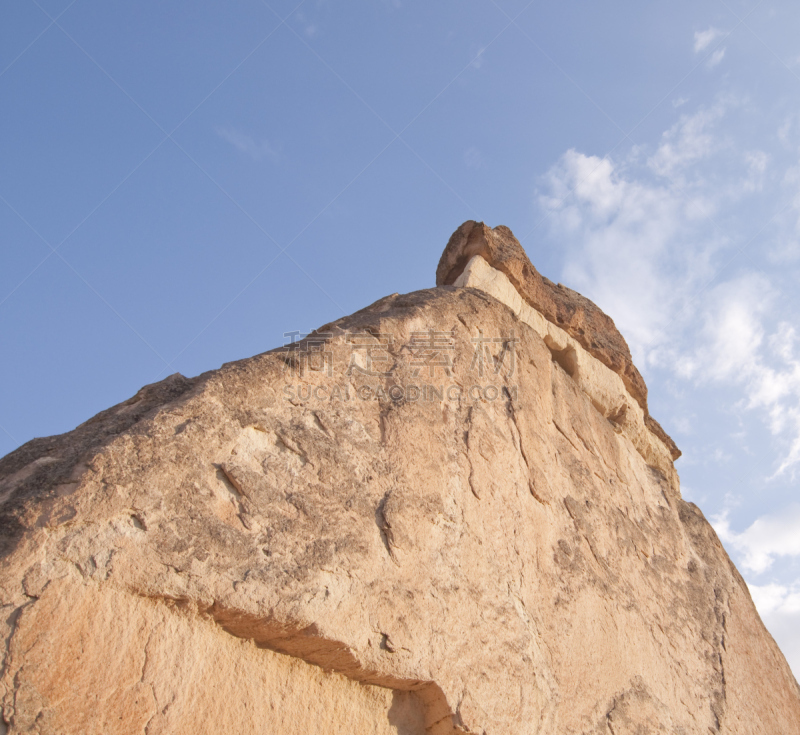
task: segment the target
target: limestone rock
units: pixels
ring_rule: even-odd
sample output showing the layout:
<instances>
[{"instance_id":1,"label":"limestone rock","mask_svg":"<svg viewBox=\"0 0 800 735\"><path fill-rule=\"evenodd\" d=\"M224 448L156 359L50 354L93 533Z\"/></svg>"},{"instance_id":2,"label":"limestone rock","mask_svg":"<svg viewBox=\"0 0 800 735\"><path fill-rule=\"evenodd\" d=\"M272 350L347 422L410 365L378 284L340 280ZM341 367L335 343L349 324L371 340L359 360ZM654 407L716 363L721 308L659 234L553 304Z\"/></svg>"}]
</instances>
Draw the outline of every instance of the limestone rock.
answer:
<instances>
[{"instance_id":1,"label":"limestone rock","mask_svg":"<svg viewBox=\"0 0 800 735\"><path fill-rule=\"evenodd\" d=\"M668 445L646 425L646 412L621 373L590 345L615 345L613 334L583 342L566 327L610 324L589 308L560 328L532 305L496 260L471 257L460 266L465 284L391 296L320 329L289 349L277 349L191 379L173 375L62 436L33 440L0 461L2 664L0 683L2 718L8 733L140 733L383 734L587 735L800 733L800 691L783 657L757 615L745 585L698 508L682 500Z\"/></svg>"}]
</instances>

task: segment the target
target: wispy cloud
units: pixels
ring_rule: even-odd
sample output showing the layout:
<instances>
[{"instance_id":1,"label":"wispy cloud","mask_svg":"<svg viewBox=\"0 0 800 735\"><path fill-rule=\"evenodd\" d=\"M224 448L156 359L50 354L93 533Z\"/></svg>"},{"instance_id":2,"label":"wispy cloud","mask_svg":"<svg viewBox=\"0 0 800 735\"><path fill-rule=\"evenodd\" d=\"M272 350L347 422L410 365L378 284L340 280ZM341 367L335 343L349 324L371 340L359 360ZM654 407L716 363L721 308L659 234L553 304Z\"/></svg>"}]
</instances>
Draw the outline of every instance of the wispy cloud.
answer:
<instances>
[{"instance_id":1,"label":"wispy cloud","mask_svg":"<svg viewBox=\"0 0 800 735\"><path fill-rule=\"evenodd\" d=\"M244 133L234 128L228 127L224 128L216 128L216 133L242 153L246 155L256 162L264 158L276 160L280 154L279 150L275 147L266 139L257 140L251 136Z\"/></svg>"},{"instance_id":2,"label":"wispy cloud","mask_svg":"<svg viewBox=\"0 0 800 735\"><path fill-rule=\"evenodd\" d=\"M694 33L694 53L701 53L705 51L718 39L726 34L725 32L712 26L703 31L698 31ZM725 55L726 51L725 46L714 50L707 62L708 68L713 68L721 63Z\"/></svg>"},{"instance_id":3,"label":"wispy cloud","mask_svg":"<svg viewBox=\"0 0 800 735\"><path fill-rule=\"evenodd\" d=\"M791 150L796 150L800 141L798 138L798 132L800 129L800 116L796 113L790 113L784 117L777 130L777 134L778 138L785 147Z\"/></svg>"},{"instance_id":4,"label":"wispy cloud","mask_svg":"<svg viewBox=\"0 0 800 735\"><path fill-rule=\"evenodd\" d=\"M718 101L712 106L689 115L682 115L679 121L663 133L661 142L655 154L648 159L648 164L652 170L661 175L671 177L689 173L689 167L714 154L724 143L715 126L725 116L727 105L722 101Z\"/></svg>"},{"instance_id":5,"label":"wispy cloud","mask_svg":"<svg viewBox=\"0 0 800 735\"><path fill-rule=\"evenodd\" d=\"M771 284L765 276L754 273L746 273L712 288L706 296L704 312L699 333L699 344L694 351L694 361L698 368L694 375L700 381L738 382L754 377L762 367L762 350L765 337L764 316L768 312L773 292Z\"/></svg>"},{"instance_id":6,"label":"wispy cloud","mask_svg":"<svg viewBox=\"0 0 800 735\"><path fill-rule=\"evenodd\" d=\"M694 49L695 53L700 53L707 49L716 39L724 35L723 31L712 26L704 31L698 31L694 33Z\"/></svg>"},{"instance_id":7,"label":"wispy cloud","mask_svg":"<svg viewBox=\"0 0 800 735\"><path fill-rule=\"evenodd\" d=\"M781 448L773 468L776 476L800 468L800 354L798 350L799 317L784 305L791 294L780 294L774 277L744 266L721 280L717 268L730 260L731 245L744 246L731 228L720 229L714 222L734 218L748 198L760 194L770 173L771 158L761 150L743 150L721 124L738 103L722 98L713 105L683 116L665 133L649 157L643 147L615 161L568 150L546 175L539 205L550 213L551 236L568 250L562 278L594 300L613 317L629 341L636 362L641 368L660 367L694 387L711 384L735 388L741 398L731 408L740 414L757 410ZM794 179L789 171L784 178L782 193L797 191L797 220L782 224L783 238L800 239L800 165Z\"/></svg>"},{"instance_id":8,"label":"wispy cloud","mask_svg":"<svg viewBox=\"0 0 800 735\"><path fill-rule=\"evenodd\" d=\"M749 174L743 184L749 192L759 191L763 188L764 178L767 171L770 160L769 155L763 151L757 150L753 150L744 152L744 159L747 166Z\"/></svg>"},{"instance_id":9,"label":"wispy cloud","mask_svg":"<svg viewBox=\"0 0 800 735\"><path fill-rule=\"evenodd\" d=\"M485 47L481 47L477 49L472 51L472 59L470 63L470 67L474 69L480 69L483 65L485 61Z\"/></svg>"},{"instance_id":10,"label":"wispy cloud","mask_svg":"<svg viewBox=\"0 0 800 735\"><path fill-rule=\"evenodd\" d=\"M724 57L726 52L726 48L724 47L719 49L718 49L712 54L707 63L708 67L711 68L715 67L720 64Z\"/></svg>"},{"instance_id":11,"label":"wispy cloud","mask_svg":"<svg viewBox=\"0 0 800 735\"><path fill-rule=\"evenodd\" d=\"M319 23L309 18L308 14L301 10L295 13L293 20L301 26L304 35L309 38L314 38L320 33L321 29Z\"/></svg>"},{"instance_id":12,"label":"wispy cloud","mask_svg":"<svg viewBox=\"0 0 800 735\"><path fill-rule=\"evenodd\" d=\"M704 214L713 213L716 203L701 192L687 197L668 181L660 181L653 177L652 166L645 166L645 176L633 176L630 171L636 164L635 156L620 162L586 155L570 149L548 173L540 205L551 213L552 235L569 250L563 277L572 286L589 295L614 317L629 341L637 361L646 362L650 353L669 340L676 327L676 316L691 289L711 275L710 256L722 243L702 220ZM679 147L661 153L654 165L671 169L678 161L696 158Z\"/></svg>"},{"instance_id":13,"label":"wispy cloud","mask_svg":"<svg viewBox=\"0 0 800 735\"><path fill-rule=\"evenodd\" d=\"M695 338L695 346L685 361L685 377L694 379L699 383L713 382L740 387L742 397L738 406L748 410L759 409L764 412L769 430L776 437L784 439L784 449L772 479L800 466L800 356L797 352L796 326L788 321L776 319L777 306L781 299L779 292L764 274L746 273L712 288L705 299L705 311L702 326Z\"/></svg>"}]
</instances>

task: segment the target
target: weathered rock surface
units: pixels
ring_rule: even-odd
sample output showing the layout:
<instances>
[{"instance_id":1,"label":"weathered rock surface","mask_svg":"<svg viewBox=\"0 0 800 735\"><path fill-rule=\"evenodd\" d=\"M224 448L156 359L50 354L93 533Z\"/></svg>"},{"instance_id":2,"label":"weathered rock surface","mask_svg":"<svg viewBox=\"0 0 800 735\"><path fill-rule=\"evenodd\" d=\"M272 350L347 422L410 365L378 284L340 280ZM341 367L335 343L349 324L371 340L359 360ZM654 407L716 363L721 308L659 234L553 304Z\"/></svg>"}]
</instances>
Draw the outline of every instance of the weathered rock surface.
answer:
<instances>
[{"instance_id":1,"label":"weathered rock surface","mask_svg":"<svg viewBox=\"0 0 800 735\"><path fill-rule=\"evenodd\" d=\"M62 436L35 440L0 460L3 565L0 575L4 652L0 674L3 720L8 733L144 733L383 734L737 734L800 733L800 690L776 644L764 629L742 580L699 509L681 499L668 444L644 425L646 411L621 372L580 340L563 324L556 330L514 300L498 262L474 252L455 275L484 286L448 286L385 299L317 331L290 350L275 350L191 379L174 375ZM585 305L582 325L605 323ZM625 416L606 412L625 403Z\"/></svg>"},{"instance_id":2,"label":"weathered rock surface","mask_svg":"<svg viewBox=\"0 0 800 735\"><path fill-rule=\"evenodd\" d=\"M668 447L674 461L681 456L681 452L659 424L649 416L647 404L647 388L641 375L633 363L629 347L612 320L587 298L561 284L556 284L540 274L531 263L522 247L509 228L501 225L493 229L481 222L467 221L453 233L441 257L436 274L436 285L450 285L455 283L473 257L480 256L491 266L506 275L522 299L547 320L565 331L593 356L612 370L620 375L629 393L639 403L649 427Z\"/></svg>"}]
</instances>

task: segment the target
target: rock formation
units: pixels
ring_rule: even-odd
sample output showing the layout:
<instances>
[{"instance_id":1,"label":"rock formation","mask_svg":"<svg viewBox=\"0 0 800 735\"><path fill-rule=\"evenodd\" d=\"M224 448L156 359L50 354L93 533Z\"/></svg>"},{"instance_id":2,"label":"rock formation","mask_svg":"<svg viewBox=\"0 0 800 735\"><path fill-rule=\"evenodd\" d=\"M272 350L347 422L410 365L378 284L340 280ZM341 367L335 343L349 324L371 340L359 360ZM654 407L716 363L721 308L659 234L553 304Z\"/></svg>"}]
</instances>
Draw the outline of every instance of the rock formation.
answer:
<instances>
[{"instance_id":1,"label":"rock formation","mask_svg":"<svg viewBox=\"0 0 800 735\"><path fill-rule=\"evenodd\" d=\"M475 735L787 734L800 732L800 690L780 652L760 621L744 583L699 509L682 500L673 461L680 453L647 411L646 388L614 323L587 299L538 275L509 230L469 222L457 230L442 256L435 289L389 296L292 344L190 379L175 374L62 436L33 440L0 461L3 642L0 732L77 734L184 733Z\"/></svg>"}]
</instances>

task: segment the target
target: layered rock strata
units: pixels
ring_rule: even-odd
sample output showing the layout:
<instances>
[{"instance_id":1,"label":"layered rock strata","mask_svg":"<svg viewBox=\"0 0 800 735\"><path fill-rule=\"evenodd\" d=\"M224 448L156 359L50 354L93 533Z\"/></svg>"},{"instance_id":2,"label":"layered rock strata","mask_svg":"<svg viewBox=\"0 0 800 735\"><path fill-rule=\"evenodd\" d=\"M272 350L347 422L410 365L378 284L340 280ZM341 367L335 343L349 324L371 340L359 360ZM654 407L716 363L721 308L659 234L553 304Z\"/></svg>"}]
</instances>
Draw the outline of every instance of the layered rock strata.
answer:
<instances>
[{"instance_id":1,"label":"layered rock strata","mask_svg":"<svg viewBox=\"0 0 800 735\"><path fill-rule=\"evenodd\" d=\"M190 380L174 375L62 436L33 440L0 461L3 566L0 572L0 603L3 607L2 720L8 733L245 733L565 735L726 733L740 735L800 732L800 690L778 648L761 623L744 583L699 509L681 499L667 444L609 411L631 392L621 373L529 304L494 261L471 254L449 286L388 298L322 328L294 346L243 360Z\"/></svg>"},{"instance_id":2,"label":"layered rock strata","mask_svg":"<svg viewBox=\"0 0 800 735\"><path fill-rule=\"evenodd\" d=\"M536 331L550 350L553 358L586 394L594 406L615 428L629 439L648 464L661 470L677 490L679 484L672 460L681 453L672 441L629 392L621 376L589 352L570 334L546 318L523 299L505 274L489 265L481 255L474 255L455 282L455 286L477 288L493 296L510 308L521 321Z\"/></svg>"},{"instance_id":3,"label":"layered rock strata","mask_svg":"<svg viewBox=\"0 0 800 735\"><path fill-rule=\"evenodd\" d=\"M479 256L491 266L505 275L520 299L547 321L563 330L589 353L620 376L629 394L640 405L646 425L667 447L673 461L681 457L681 452L659 424L649 415L647 403L647 388L641 375L633 363L628 345L610 317L605 314L590 300L561 284L556 284L540 274L531 263L522 247L509 228L501 225L493 229L481 222L467 221L453 233L441 257L436 274L436 285L454 285L474 257Z\"/></svg>"}]
</instances>

